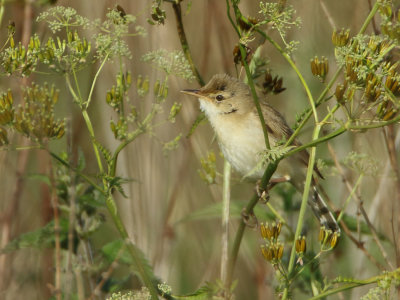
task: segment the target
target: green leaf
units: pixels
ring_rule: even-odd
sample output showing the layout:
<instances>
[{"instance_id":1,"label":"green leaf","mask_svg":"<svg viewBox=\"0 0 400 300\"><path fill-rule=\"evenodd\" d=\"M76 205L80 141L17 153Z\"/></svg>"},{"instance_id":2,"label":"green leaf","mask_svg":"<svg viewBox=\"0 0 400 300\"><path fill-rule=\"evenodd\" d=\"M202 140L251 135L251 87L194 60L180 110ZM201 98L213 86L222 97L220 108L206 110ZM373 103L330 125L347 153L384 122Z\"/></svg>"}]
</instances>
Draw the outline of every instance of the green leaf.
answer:
<instances>
[{"instance_id":1,"label":"green leaf","mask_svg":"<svg viewBox=\"0 0 400 300\"><path fill-rule=\"evenodd\" d=\"M53 246L55 239L54 220L42 227L34 231L33 231L22 234L13 240L8 243L4 248L0 250L0 253L6 253L25 248L37 248L41 249ZM68 228L68 219L60 219L60 237L61 241L67 240Z\"/></svg>"},{"instance_id":2,"label":"green leaf","mask_svg":"<svg viewBox=\"0 0 400 300\"><path fill-rule=\"evenodd\" d=\"M222 206L222 202L217 202L219 203L213 203L210 205L195 211L192 213L186 216L182 219L178 221L178 223L183 222L191 221L206 220L220 218L221 216ZM241 201L232 201L230 207L230 212L231 218L239 218L240 216L241 211L244 205L245 204Z\"/></svg>"},{"instance_id":3,"label":"green leaf","mask_svg":"<svg viewBox=\"0 0 400 300\"><path fill-rule=\"evenodd\" d=\"M124 244L123 240L118 239L109 243L102 247L102 252L106 259L111 263L116 260L117 260L121 263L128 264L126 265L130 265L133 263L132 258L128 250Z\"/></svg>"},{"instance_id":4,"label":"green leaf","mask_svg":"<svg viewBox=\"0 0 400 300\"><path fill-rule=\"evenodd\" d=\"M187 135L185 136L188 138L193 134L196 129L202 122L203 121L205 121L206 117L204 113L205 112L200 112L197 117L193 124L192 125Z\"/></svg>"},{"instance_id":5,"label":"green leaf","mask_svg":"<svg viewBox=\"0 0 400 300\"><path fill-rule=\"evenodd\" d=\"M208 299L212 299L212 297L214 293L214 289L211 284L207 283L203 286L193 293L186 295L182 296L178 296L174 295L174 298L178 299L197 300Z\"/></svg>"},{"instance_id":6,"label":"green leaf","mask_svg":"<svg viewBox=\"0 0 400 300\"><path fill-rule=\"evenodd\" d=\"M46 175L41 174L37 173L33 173L35 174L30 174L26 177L29 179L32 179L37 180L41 182L47 184L45 185L51 186L50 178Z\"/></svg>"}]
</instances>

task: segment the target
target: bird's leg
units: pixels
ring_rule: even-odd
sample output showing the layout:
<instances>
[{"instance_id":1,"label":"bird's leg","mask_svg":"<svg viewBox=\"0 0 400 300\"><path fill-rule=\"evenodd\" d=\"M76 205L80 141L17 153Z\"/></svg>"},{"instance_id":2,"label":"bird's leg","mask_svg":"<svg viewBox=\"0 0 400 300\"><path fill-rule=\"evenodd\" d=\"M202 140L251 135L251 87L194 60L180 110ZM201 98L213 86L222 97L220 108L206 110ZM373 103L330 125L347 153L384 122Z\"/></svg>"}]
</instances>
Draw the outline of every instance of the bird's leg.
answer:
<instances>
[{"instance_id":1,"label":"bird's leg","mask_svg":"<svg viewBox=\"0 0 400 300\"><path fill-rule=\"evenodd\" d=\"M264 189L261 188L261 180L258 180L256 184L256 192L258 196L260 201L265 204L269 201L270 197L269 194L269 190L273 188L276 184L283 182L287 182L291 179L290 178L289 176L282 176L284 177L273 178L270 180L266 188Z\"/></svg>"},{"instance_id":2,"label":"bird's leg","mask_svg":"<svg viewBox=\"0 0 400 300\"><path fill-rule=\"evenodd\" d=\"M257 228L258 226L258 220L253 211L249 212L246 211L246 208L243 208L241 212L241 216L243 220L243 221L246 225L247 226L251 228Z\"/></svg>"}]
</instances>

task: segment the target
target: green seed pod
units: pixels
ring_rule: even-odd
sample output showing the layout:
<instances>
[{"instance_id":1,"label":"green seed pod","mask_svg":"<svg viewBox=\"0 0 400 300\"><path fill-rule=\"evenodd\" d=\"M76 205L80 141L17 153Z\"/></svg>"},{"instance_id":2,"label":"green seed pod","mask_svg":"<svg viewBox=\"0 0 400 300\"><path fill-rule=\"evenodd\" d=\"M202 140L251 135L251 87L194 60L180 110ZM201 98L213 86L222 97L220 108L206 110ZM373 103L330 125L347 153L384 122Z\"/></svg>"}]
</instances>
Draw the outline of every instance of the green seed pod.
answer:
<instances>
[{"instance_id":1,"label":"green seed pod","mask_svg":"<svg viewBox=\"0 0 400 300\"><path fill-rule=\"evenodd\" d=\"M137 79L136 86L136 87L138 90L141 89L142 83L143 80L142 75L139 75Z\"/></svg>"},{"instance_id":2,"label":"green seed pod","mask_svg":"<svg viewBox=\"0 0 400 300\"><path fill-rule=\"evenodd\" d=\"M130 86L132 81L131 72L128 71L126 74L126 83L129 88Z\"/></svg>"},{"instance_id":3,"label":"green seed pod","mask_svg":"<svg viewBox=\"0 0 400 300\"><path fill-rule=\"evenodd\" d=\"M154 89L153 89L155 97L156 96L158 96L160 91L160 82L161 81L157 80L154 85Z\"/></svg>"},{"instance_id":4,"label":"green seed pod","mask_svg":"<svg viewBox=\"0 0 400 300\"><path fill-rule=\"evenodd\" d=\"M347 83L343 84L339 84L336 86L335 95L336 98L338 103L343 104L345 103L345 101L344 97L343 97L347 87Z\"/></svg>"},{"instance_id":5,"label":"green seed pod","mask_svg":"<svg viewBox=\"0 0 400 300\"><path fill-rule=\"evenodd\" d=\"M300 238L296 240L295 245L296 253L300 254L304 254L302 253L306 252L306 241L305 236L298 237Z\"/></svg>"},{"instance_id":6,"label":"green seed pod","mask_svg":"<svg viewBox=\"0 0 400 300\"><path fill-rule=\"evenodd\" d=\"M332 34L332 43L337 47L342 47L348 44L350 31L348 28L345 32L345 29L342 29L339 33L339 31L335 29Z\"/></svg>"},{"instance_id":7,"label":"green seed pod","mask_svg":"<svg viewBox=\"0 0 400 300\"><path fill-rule=\"evenodd\" d=\"M6 130L2 127L0 127L0 146L7 145L9 143L8 139L8 135Z\"/></svg>"}]
</instances>

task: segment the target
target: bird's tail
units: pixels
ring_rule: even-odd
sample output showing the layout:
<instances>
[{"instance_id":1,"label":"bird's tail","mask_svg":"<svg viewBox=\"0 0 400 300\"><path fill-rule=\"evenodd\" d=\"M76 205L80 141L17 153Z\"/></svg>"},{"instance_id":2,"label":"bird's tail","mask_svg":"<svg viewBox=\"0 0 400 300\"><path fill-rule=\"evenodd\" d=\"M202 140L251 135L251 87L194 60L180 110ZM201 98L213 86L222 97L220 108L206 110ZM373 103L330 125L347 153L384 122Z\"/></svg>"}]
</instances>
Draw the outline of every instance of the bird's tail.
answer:
<instances>
[{"instance_id":1,"label":"bird's tail","mask_svg":"<svg viewBox=\"0 0 400 300\"><path fill-rule=\"evenodd\" d=\"M321 225L328 229L333 230L331 231L339 234L340 233L340 229L333 215L330 211L325 202L323 199L315 186L313 186L313 192L311 196L310 197L309 204L311 207L314 214L318 219Z\"/></svg>"}]
</instances>

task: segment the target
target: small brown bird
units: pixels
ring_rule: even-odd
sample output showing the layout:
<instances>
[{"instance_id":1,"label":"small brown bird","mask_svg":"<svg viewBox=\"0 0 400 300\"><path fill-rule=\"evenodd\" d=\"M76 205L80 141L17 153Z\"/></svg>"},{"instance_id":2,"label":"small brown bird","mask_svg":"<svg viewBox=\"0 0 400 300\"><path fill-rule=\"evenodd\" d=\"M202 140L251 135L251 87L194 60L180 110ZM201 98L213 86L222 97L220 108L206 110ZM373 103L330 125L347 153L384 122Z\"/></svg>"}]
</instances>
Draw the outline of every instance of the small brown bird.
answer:
<instances>
[{"instance_id":1,"label":"small brown bird","mask_svg":"<svg viewBox=\"0 0 400 300\"><path fill-rule=\"evenodd\" d=\"M266 151L264 136L259 117L249 87L237 79L224 74L219 74L214 76L205 86L197 90L182 90L183 93L197 97L200 102L200 109L204 111L216 134L221 149L225 157L236 170L243 175L248 175L255 179L260 179L264 172L264 168L257 168L262 153ZM271 146L274 147L279 141L286 140L292 135L292 131L281 114L265 102L260 102ZM305 178L305 168L308 163L309 153L304 150L279 162L277 173L282 176L288 176L293 185L299 190L303 190ZM338 224L314 186L314 193L310 194L309 204L322 226L335 232L340 232ZM292 145L298 146L302 144L295 140ZM322 177L316 167L315 172Z\"/></svg>"}]
</instances>

